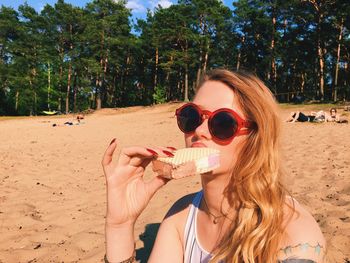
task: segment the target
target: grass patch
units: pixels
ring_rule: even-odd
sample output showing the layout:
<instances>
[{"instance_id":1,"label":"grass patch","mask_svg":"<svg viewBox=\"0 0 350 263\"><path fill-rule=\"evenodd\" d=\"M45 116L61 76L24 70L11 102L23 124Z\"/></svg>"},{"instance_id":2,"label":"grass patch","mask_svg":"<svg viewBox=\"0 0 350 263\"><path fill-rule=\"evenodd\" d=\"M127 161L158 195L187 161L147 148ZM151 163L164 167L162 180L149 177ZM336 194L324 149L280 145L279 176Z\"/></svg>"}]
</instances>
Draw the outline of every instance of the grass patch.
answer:
<instances>
[{"instance_id":1,"label":"grass patch","mask_svg":"<svg viewBox=\"0 0 350 263\"><path fill-rule=\"evenodd\" d=\"M0 116L0 121L8 120L17 119L22 119L28 117L26 116Z\"/></svg>"}]
</instances>

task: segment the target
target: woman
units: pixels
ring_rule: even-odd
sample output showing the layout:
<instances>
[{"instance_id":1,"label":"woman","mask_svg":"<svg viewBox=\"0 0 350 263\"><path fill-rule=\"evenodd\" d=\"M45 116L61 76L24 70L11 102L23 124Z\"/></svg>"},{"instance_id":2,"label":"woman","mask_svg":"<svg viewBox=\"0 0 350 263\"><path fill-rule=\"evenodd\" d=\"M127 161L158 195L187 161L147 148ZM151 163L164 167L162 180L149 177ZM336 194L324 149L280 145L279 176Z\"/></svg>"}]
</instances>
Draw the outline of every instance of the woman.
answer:
<instances>
[{"instance_id":1,"label":"woman","mask_svg":"<svg viewBox=\"0 0 350 263\"><path fill-rule=\"evenodd\" d=\"M331 108L330 111L330 115L327 115L326 117L326 121L329 122L344 123L348 123L348 120L345 118L347 117L341 116L337 113L337 109L335 108Z\"/></svg>"},{"instance_id":2,"label":"woman","mask_svg":"<svg viewBox=\"0 0 350 263\"><path fill-rule=\"evenodd\" d=\"M183 197L174 204L165 217L159 229L149 262L257 262L290 262L322 262L325 254L325 243L322 233L312 216L287 194L281 182L282 170L279 157L280 124L277 106L268 88L256 77L242 73L235 73L225 70L214 70L203 77L193 102L183 106L177 111L179 128L184 132L186 147L208 147L220 150L220 167L211 172L201 175L202 191ZM134 225L137 218L145 208L156 191L168 182L164 178L156 177L150 182L144 182L142 175L147 165L151 162L153 157L171 155L168 148L152 147L130 147L122 149L117 166L111 164L113 153L117 145L114 139L107 149L102 162L107 182L106 247L106 262L133 262L134 244ZM192 122L181 122L186 118Z\"/></svg>"},{"instance_id":3,"label":"woman","mask_svg":"<svg viewBox=\"0 0 350 263\"><path fill-rule=\"evenodd\" d=\"M311 114L309 115L303 114L305 113L299 111L293 112L292 111L290 115L287 119L286 122L297 122L295 121L302 122L325 122L326 120L326 116L325 112L321 110L322 111L315 112L311 112Z\"/></svg>"},{"instance_id":4,"label":"woman","mask_svg":"<svg viewBox=\"0 0 350 263\"><path fill-rule=\"evenodd\" d=\"M340 118L338 114L337 113L337 109L335 108L331 108L329 112L330 113L327 117L327 119L326 117L327 122L339 122L340 120Z\"/></svg>"}]
</instances>

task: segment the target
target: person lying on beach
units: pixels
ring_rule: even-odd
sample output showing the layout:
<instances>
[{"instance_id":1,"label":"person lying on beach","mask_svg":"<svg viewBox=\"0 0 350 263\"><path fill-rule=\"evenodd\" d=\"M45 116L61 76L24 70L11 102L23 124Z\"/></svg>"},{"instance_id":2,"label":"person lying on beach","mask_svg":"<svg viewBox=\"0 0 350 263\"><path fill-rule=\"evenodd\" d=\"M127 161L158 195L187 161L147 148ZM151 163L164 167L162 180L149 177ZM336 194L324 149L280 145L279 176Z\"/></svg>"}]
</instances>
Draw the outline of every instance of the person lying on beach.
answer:
<instances>
[{"instance_id":1,"label":"person lying on beach","mask_svg":"<svg viewBox=\"0 0 350 263\"><path fill-rule=\"evenodd\" d=\"M287 119L286 118L286 122L297 122L295 121L302 122L325 122L326 120L326 115L324 111L312 112L310 113L312 114L306 115L305 113L298 111L294 112L291 112Z\"/></svg>"},{"instance_id":2,"label":"person lying on beach","mask_svg":"<svg viewBox=\"0 0 350 263\"><path fill-rule=\"evenodd\" d=\"M84 119L84 115L83 114L79 114L76 116L76 120L80 123L82 119L83 120Z\"/></svg>"},{"instance_id":3,"label":"person lying on beach","mask_svg":"<svg viewBox=\"0 0 350 263\"><path fill-rule=\"evenodd\" d=\"M52 124L53 127L57 127L70 126L83 124L85 123L80 121L83 119L77 117L76 120L75 122L75 120L71 121L67 121L62 124L58 124L56 123Z\"/></svg>"},{"instance_id":4,"label":"person lying on beach","mask_svg":"<svg viewBox=\"0 0 350 263\"><path fill-rule=\"evenodd\" d=\"M203 76L192 103L185 104L176 110L177 123L184 136L186 147L207 147L220 150L220 167L200 175L202 188L199 192L187 195L177 200L165 216L159 229L148 263L176 262L195 263L202 262L301 263L324 263L326 243L318 224L312 216L298 201L291 197L282 182L284 171L279 155L281 126L278 106L270 90L255 76L246 73L218 69L209 72ZM105 219L106 262L135 262L135 252L134 227L137 219L145 209L156 192L170 181L156 174L150 181L144 181L145 168L157 158L174 155L171 148L150 146L130 146L121 149L118 160L114 163L113 154L117 147L118 142L114 138L107 148L102 160L106 183L107 205Z\"/></svg>"},{"instance_id":5,"label":"person lying on beach","mask_svg":"<svg viewBox=\"0 0 350 263\"><path fill-rule=\"evenodd\" d=\"M348 120L344 117L340 116L337 112L337 109L335 108L331 108L330 110L330 114L326 116L326 121L329 122L346 123L348 123Z\"/></svg>"}]
</instances>

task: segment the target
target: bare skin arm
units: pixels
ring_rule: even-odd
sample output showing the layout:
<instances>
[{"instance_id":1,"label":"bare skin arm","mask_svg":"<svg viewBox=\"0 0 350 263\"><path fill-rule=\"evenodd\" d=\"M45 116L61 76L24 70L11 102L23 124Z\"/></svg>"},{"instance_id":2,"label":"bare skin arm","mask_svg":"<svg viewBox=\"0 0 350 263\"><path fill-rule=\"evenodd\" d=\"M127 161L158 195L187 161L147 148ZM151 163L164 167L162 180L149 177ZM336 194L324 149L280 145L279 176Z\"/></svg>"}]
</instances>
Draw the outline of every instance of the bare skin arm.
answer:
<instances>
[{"instance_id":1,"label":"bare skin arm","mask_svg":"<svg viewBox=\"0 0 350 263\"><path fill-rule=\"evenodd\" d=\"M284 260L278 262L280 263L318 263L314 261L313 260L305 259L304 259L288 259Z\"/></svg>"},{"instance_id":2,"label":"bare skin arm","mask_svg":"<svg viewBox=\"0 0 350 263\"><path fill-rule=\"evenodd\" d=\"M194 198L193 194L182 197L171 208L168 212L163 221L159 230L150 258L148 262L152 263L171 262L178 263L183 262L184 252L184 239L185 222L188 215L189 210L189 206Z\"/></svg>"},{"instance_id":3,"label":"bare skin arm","mask_svg":"<svg viewBox=\"0 0 350 263\"><path fill-rule=\"evenodd\" d=\"M146 207L150 200L157 190L165 184L168 180L160 177L155 177L149 182L145 182L143 178L145 168L149 165L153 157L158 153L153 153L143 147L130 147L122 149L116 165L112 163L113 154L117 146L114 139L107 149L102 160L102 164L106 180L107 194L107 205L105 229L106 245L106 253L107 259L111 262L119 262L127 259L132 256L134 249L134 225L138 217Z\"/></svg>"},{"instance_id":4,"label":"bare skin arm","mask_svg":"<svg viewBox=\"0 0 350 263\"><path fill-rule=\"evenodd\" d=\"M309 212L304 209L297 201L294 201L295 207L295 212L292 218L287 225L285 238L284 238L282 247L279 252L279 263L311 263L315 262L320 263L326 262L324 261L326 250L326 243L323 235L317 223Z\"/></svg>"}]
</instances>

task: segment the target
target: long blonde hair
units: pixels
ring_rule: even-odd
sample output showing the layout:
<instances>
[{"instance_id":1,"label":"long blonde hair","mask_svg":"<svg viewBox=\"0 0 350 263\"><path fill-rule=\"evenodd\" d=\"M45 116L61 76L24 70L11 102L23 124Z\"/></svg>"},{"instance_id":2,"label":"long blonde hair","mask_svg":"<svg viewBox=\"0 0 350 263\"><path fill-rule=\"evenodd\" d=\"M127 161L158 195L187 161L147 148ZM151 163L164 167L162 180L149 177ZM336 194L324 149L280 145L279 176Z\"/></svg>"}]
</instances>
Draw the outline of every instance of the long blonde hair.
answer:
<instances>
[{"instance_id":1,"label":"long blonde hair","mask_svg":"<svg viewBox=\"0 0 350 263\"><path fill-rule=\"evenodd\" d=\"M283 231L283 225L284 215L283 210L286 194L281 179L283 172L280 164L279 153L280 121L278 116L279 112L277 104L272 94L262 81L253 75L241 72L233 72L221 69L216 69L204 75L199 87L209 80L221 82L232 88L246 118L255 124L238 156L230 181L224 193L230 204L238 203L238 213L228 232L222 239L218 247L214 252L213 262L222 261L236 263L244 262L255 263L262 263L277 262L277 255Z\"/></svg>"}]
</instances>

